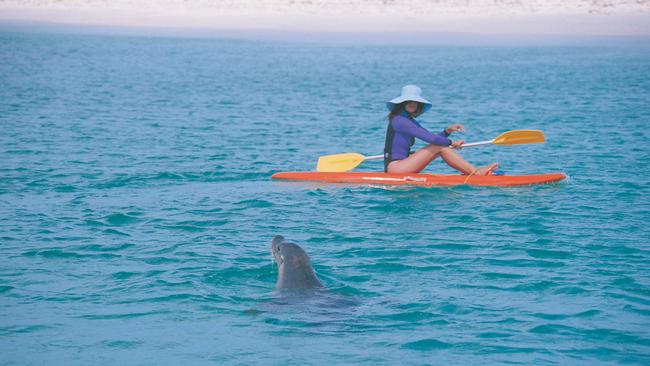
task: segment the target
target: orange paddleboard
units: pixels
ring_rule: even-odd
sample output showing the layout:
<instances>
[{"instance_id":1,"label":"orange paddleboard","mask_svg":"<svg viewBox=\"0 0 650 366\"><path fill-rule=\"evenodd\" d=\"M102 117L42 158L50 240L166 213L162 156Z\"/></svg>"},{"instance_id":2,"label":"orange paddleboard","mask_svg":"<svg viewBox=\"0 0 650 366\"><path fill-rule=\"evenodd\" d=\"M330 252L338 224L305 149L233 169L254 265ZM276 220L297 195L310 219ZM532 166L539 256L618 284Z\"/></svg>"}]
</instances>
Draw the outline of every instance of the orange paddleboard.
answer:
<instances>
[{"instance_id":1,"label":"orange paddleboard","mask_svg":"<svg viewBox=\"0 0 650 366\"><path fill-rule=\"evenodd\" d=\"M516 186L551 183L561 181L567 177L562 173L555 173L524 175L511 175L470 176L455 174L448 175L436 174L391 174L380 172L279 172L272 175L273 179L296 181L311 181L333 183L349 183L393 185L438 186L453 186L460 185L483 186Z\"/></svg>"}]
</instances>

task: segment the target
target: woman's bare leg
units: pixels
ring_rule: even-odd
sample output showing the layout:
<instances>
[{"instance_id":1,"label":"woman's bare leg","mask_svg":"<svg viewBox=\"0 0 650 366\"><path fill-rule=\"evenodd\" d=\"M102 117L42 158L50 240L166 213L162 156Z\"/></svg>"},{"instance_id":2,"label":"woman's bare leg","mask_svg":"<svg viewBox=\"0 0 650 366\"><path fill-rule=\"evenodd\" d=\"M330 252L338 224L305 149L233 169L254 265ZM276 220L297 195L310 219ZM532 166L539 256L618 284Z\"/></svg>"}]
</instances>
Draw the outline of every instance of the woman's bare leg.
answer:
<instances>
[{"instance_id":1,"label":"woman's bare leg","mask_svg":"<svg viewBox=\"0 0 650 366\"><path fill-rule=\"evenodd\" d=\"M418 173L424 169L427 165L439 155L448 165L464 174L471 174L484 175L497 168L497 162L478 169L464 159L454 150L446 146L441 146L429 144L403 160L394 161L389 164L388 169L388 173L399 173L403 174L414 173Z\"/></svg>"}]
</instances>

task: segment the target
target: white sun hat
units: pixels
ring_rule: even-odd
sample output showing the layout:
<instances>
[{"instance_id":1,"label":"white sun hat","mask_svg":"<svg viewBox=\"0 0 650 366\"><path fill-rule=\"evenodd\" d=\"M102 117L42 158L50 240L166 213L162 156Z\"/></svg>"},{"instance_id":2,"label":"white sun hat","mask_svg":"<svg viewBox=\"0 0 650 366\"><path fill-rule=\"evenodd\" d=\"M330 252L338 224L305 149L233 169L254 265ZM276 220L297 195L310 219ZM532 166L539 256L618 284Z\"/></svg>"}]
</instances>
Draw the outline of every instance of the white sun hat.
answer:
<instances>
[{"instance_id":1,"label":"white sun hat","mask_svg":"<svg viewBox=\"0 0 650 366\"><path fill-rule=\"evenodd\" d=\"M392 111L395 106L403 102L408 101L413 101L418 102L423 104L423 112L424 112L431 108L432 104L426 99L421 96L422 92L421 88L415 85L407 85L402 88L401 95L393 99L386 103L387 108Z\"/></svg>"}]
</instances>

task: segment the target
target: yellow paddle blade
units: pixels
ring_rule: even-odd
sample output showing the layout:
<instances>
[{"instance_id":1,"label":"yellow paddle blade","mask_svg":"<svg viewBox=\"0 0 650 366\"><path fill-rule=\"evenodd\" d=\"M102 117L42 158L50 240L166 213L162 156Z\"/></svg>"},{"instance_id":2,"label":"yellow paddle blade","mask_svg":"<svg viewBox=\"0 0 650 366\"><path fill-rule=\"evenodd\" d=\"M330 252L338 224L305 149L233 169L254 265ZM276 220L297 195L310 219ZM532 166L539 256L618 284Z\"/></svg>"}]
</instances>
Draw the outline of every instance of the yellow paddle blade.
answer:
<instances>
[{"instance_id":1,"label":"yellow paddle blade","mask_svg":"<svg viewBox=\"0 0 650 366\"><path fill-rule=\"evenodd\" d=\"M363 155L356 153L346 153L342 154L339 154L323 156L319 157L317 165L317 172L342 172L352 170L362 162L363 162L365 158Z\"/></svg>"},{"instance_id":2,"label":"yellow paddle blade","mask_svg":"<svg viewBox=\"0 0 650 366\"><path fill-rule=\"evenodd\" d=\"M502 145L528 144L531 143L540 143L545 141L545 138L543 132L539 130L513 130L504 133L495 138L492 142L493 144Z\"/></svg>"}]
</instances>

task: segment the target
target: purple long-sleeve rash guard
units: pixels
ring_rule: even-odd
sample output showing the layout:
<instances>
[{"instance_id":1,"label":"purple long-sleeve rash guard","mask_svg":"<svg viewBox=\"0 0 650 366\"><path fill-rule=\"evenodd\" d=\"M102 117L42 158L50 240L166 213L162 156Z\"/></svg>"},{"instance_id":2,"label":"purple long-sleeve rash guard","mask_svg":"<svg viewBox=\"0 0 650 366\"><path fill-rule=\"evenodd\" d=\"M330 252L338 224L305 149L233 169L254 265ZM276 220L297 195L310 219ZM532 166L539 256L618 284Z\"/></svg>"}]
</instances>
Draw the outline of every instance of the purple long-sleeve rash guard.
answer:
<instances>
[{"instance_id":1,"label":"purple long-sleeve rash guard","mask_svg":"<svg viewBox=\"0 0 650 366\"><path fill-rule=\"evenodd\" d=\"M390 150L385 151L385 158L388 162L403 159L409 156L410 149L417 138L431 144L442 146L449 146L453 142L447 137L448 135L445 130L437 134L432 133L423 127L414 119L410 118L405 113L392 117L389 126L389 131L392 127L393 132L392 137L390 131L387 136L387 139L392 138L392 142L387 140L386 148L390 147Z\"/></svg>"}]
</instances>

